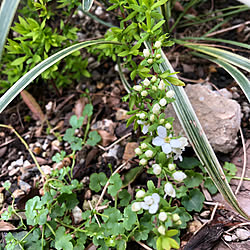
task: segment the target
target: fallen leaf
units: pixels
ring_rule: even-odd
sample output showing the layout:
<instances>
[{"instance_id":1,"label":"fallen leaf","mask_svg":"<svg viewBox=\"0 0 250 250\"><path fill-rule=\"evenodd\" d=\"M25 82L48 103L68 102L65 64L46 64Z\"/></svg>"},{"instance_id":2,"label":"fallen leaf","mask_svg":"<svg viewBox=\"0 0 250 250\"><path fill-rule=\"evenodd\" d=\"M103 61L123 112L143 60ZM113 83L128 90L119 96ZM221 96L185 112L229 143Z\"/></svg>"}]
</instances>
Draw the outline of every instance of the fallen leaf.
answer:
<instances>
[{"instance_id":1,"label":"fallen leaf","mask_svg":"<svg viewBox=\"0 0 250 250\"><path fill-rule=\"evenodd\" d=\"M100 133L101 139L102 137L101 145L104 146L104 147L109 145L109 144L117 139L117 137L108 132L104 130L98 130L99 135Z\"/></svg>"},{"instance_id":2,"label":"fallen leaf","mask_svg":"<svg viewBox=\"0 0 250 250\"><path fill-rule=\"evenodd\" d=\"M16 230L17 228L11 224L7 222L1 220L0 223L0 230L1 232L6 231Z\"/></svg>"},{"instance_id":3,"label":"fallen leaf","mask_svg":"<svg viewBox=\"0 0 250 250\"><path fill-rule=\"evenodd\" d=\"M37 102L32 95L25 90L23 90L22 92L21 90L21 95L25 103L29 108L32 112L33 114L33 118L42 122L45 120L45 116L40 106Z\"/></svg>"},{"instance_id":4,"label":"fallen leaf","mask_svg":"<svg viewBox=\"0 0 250 250\"><path fill-rule=\"evenodd\" d=\"M129 111L119 108L116 113L116 120L120 121L121 120L126 120L130 118L131 116L132 115L127 115L127 112Z\"/></svg>"},{"instance_id":5,"label":"fallen leaf","mask_svg":"<svg viewBox=\"0 0 250 250\"><path fill-rule=\"evenodd\" d=\"M126 144L125 150L123 156L123 158L124 160L128 160L134 157L135 157L135 150L134 152L135 148L137 148L139 146L138 143L134 142L130 142Z\"/></svg>"},{"instance_id":6,"label":"fallen leaf","mask_svg":"<svg viewBox=\"0 0 250 250\"><path fill-rule=\"evenodd\" d=\"M78 119L81 115L82 117L83 111L84 109L86 104L88 103L88 98L86 97L82 97L76 101L74 108L74 112Z\"/></svg>"}]
</instances>

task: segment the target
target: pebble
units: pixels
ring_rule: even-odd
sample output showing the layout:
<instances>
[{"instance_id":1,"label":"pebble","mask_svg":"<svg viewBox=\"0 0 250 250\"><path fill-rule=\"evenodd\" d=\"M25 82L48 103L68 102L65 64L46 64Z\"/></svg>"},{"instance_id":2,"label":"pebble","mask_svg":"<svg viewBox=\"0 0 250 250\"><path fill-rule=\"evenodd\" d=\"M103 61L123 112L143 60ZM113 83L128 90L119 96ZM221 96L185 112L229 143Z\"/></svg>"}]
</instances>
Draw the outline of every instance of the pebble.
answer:
<instances>
[{"instance_id":1,"label":"pebble","mask_svg":"<svg viewBox=\"0 0 250 250\"><path fill-rule=\"evenodd\" d=\"M236 241L238 238L234 233L232 236L232 241Z\"/></svg>"},{"instance_id":2,"label":"pebble","mask_svg":"<svg viewBox=\"0 0 250 250\"><path fill-rule=\"evenodd\" d=\"M204 211L199 215L203 218L208 218L210 214L210 211L208 210Z\"/></svg>"},{"instance_id":3,"label":"pebble","mask_svg":"<svg viewBox=\"0 0 250 250\"><path fill-rule=\"evenodd\" d=\"M32 174L31 172L26 172L22 174L20 178L21 180L25 180L30 178Z\"/></svg>"},{"instance_id":4,"label":"pebble","mask_svg":"<svg viewBox=\"0 0 250 250\"><path fill-rule=\"evenodd\" d=\"M243 241L243 240L247 240L250 236L250 232L247 230L239 228L239 229L236 230L236 234L239 239Z\"/></svg>"},{"instance_id":5,"label":"pebble","mask_svg":"<svg viewBox=\"0 0 250 250\"><path fill-rule=\"evenodd\" d=\"M232 241L232 237L229 235L224 235L224 240L227 242L231 242Z\"/></svg>"},{"instance_id":6,"label":"pebble","mask_svg":"<svg viewBox=\"0 0 250 250\"><path fill-rule=\"evenodd\" d=\"M200 221L196 220L194 221L193 221L189 223L188 224L188 231L191 233L193 233L197 231L202 225L202 223Z\"/></svg>"},{"instance_id":7,"label":"pebble","mask_svg":"<svg viewBox=\"0 0 250 250\"><path fill-rule=\"evenodd\" d=\"M18 167L13 169L9 172L9 176L13 176L19 172L20 168L21 167Z\"/></svg>"},{"instance_id":8,"label":"pebble","mask_svg":"<svg viewBox=\"0 0 250 250\"><path fill-rule=\"evenodd\" d=\"M19 185L22 191L23 190L25 193L29 193L29 192L31 189L31 185L21 180L19 180Z\"/></svg>"},{"instance_id":9,"label":"pebble","mask_svg":"<svg viewBox=\"0 0 250 250\"><path fill-rule=\"evenodd\" d=\"M51 167L47 165L43 165L42 167L41 165L41 168L45 175L50 175L52 171L52 168Z\"/></svg>"},{"instance_id":10,"label":"pebble","mask_svg":"<svg viewBox=\"0 0 250 250\"><path fill-rule=\"evenodd\" d=\"M49 145L50 144L48 139L45 139L43 146L42 144L42 148L45 152L46 151Z\"/></svg>"},{"instance_id":11,"label":"pebble","mask_svg":"<svg viewBox=\"0 0 250 250\"><path fill-rule=\"evenodd\" d=\"M12 194L15 199L20 197L21 196L25 195L25 192L24 191L20 189L16 189L13 193L14 194Z\"/></svg>"},{"instance_id":12,"label":"pebble","mask_svg":"<svg viewBox=\"0 0 250 250\"><path fill-rule=\"evenodd\" d=\"M60 150L60 141L59 140L55 140L53 141L52 141L51 145L52 143L52 149Z\"/></svg>"},{"instance_id":13,"label":"pebble","mask_svg":"<svg viewBox=\"0 0 250 250\"><path fill-rule=\"evenodd\" d=\"M75 225L76 224L78 224L82 221L83 221L82 215L82 211L77 205L74 209L73 207L72 213Z\"/></svg>"},{"instance_id":14,"label":"pebble","mask_svg":"<svg viewBox=\"0 0 250 250\"><path fill-rule=\"evenodd\" d=\"M32 164L27 160L25 160L23 164L23 168L26 168L30 166Z\"/></svg>"},{"instance_id":15,"label":"pebble","mask_svg":"<svg viewBox=\"0 0 250 250\"><path fill-rule=\"evenodd\" d=\"M116 113L116 120L120 121L121 120L126 120L130 118L131 116L132 115L127 115L127 112L129 111L122 109L118 109Z\"/></svg>"},{"instance_id":16,"label":"pebble","mask_svg":"<svg viewBox=\"0 0 250 250\"><path fill-rule=\"evenodd\" d=\"M56 138L53 134L49 134L47 137L48 140L52 141Z\"/></svg>"},{"instance_id":17,"label":"pebble","mask_svg":"<svg viewBox=\"0 0 250 250\"><path fill-rule=\"evenodd\" d=\"M99 6L98 6L95 11L95 15L97 15L98 16L103 14L103 11L101 7Z\"/></svg>"}]
</instances>

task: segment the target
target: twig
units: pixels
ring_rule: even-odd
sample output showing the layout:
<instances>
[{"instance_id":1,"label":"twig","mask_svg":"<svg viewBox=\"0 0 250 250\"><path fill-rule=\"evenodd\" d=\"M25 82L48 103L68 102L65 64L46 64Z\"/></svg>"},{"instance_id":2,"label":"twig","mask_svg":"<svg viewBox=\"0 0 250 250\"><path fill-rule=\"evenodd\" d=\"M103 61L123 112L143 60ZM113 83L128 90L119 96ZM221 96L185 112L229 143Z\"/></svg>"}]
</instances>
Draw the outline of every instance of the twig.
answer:
<instances>
[{"instance_id":1,"label":"twig","mask_svg":"<svg viewBox=\"0 0 250 250\"><path fill-rule=\"evenodd\" d=\"M110 184L109 180L111 179L109 179L105 185L98 201L95 207L96 210L98 210L98 207L101 202L104 195L109 184ZM125 162L116 169L111 176L112 176L116 173L120 171L120 169L121 169L126 165L128 161Z\"/></svg>"},{"instance_id":2,"label":"twig","mask_svg":"<svg viewBox=\"0 0 250 250\"><path fill-rule=\"evenodd\" d=\"M133 134L131 132L127 134L122 137L110 145L111 146L105 147L100 146L102 145L97 145L98 147L104 151L108 151L110 149L115 145L117 144L124 139Z\"/></svg>"},{"instance_id":3,"label":"twig","mask_svg":"<svg viewBox=\"0 0 250 250\"><path fill-rule=\"evenodd\" d=\"M247 21L245 22L241 24L240 24L227 28L217 31L211 33L206 35L205 37L209 37L222 33L235 29L236 29L242 26L250 24L250 21Z\"/></svg>"},{"instance_id":4,"label":"twig","mask_svg":"<svg viewBox=\"0 0 250 250\"><path fill-rule=\"evenodd\" d=\"M243 134L241 127L240 128L240 133L242 141L243 149L243 166L241 178L236 190L235 193L236 194L238 193L242 184L244 177L246 171L247 159L246 149L245 142Z\"/></svg>"},{"instance_id":5,"label":"twig","mask_svg":"<svg viewBox=\"0 0 250 250\"><path fill-rule=\"evenodd\" d=\"M94 216L99 226L100 227L101 227L100 223L96 214L94 214ZM93 207L90 201L88 200L89 205L91 209L92 211L93 209Z\"/></svg>"},{"instance_id":6,"label":"twig","mask_svg":"<svg viewBox=\"0 0 250 250\"><path fill-rule=\"evenodd\" d=\"M222 240L225 245L231 250L232 250L232 249L228 243L222 238L224 237L221 237Z\"/></svg>"},{"instance_id":7,"label":"twig","mask_svg":"<svg viewBox=\"0 0 250 250\"><path fill-rule=\"evenodd\" d=\"M234 230L239 227L243 226L250 225L250 222L246 222L238 224L224 232L227 233L228 233Z\"/></svg>"},{"instance_id":8,"label":"twig","mask_svg":"<svg viewBox=\"0 0 250 250\"><path fill-rule=\"evenodd\" d=\"M139 241L135 241L145 249L150 250L151 250L153 249L149 247L143 243Z\"/></svg>"},{"instance_id":9,"label":"twig","mask_svg":"<svg viewBox=\"0 0 250 250\"><path fill-rule=\"evenodd\" d=\"M0 147L1 148L9 144L18 139L19 138L14 138L12 139L11 139L8 141L1 144ZM23 137L31 133L29 132L31 131L27 132L21 136Z\"/></svg>"},{"instance_id":10,"label":"twig","mask_svg":"<svg viewBox=\"0 0 250 250\"><path fill-rule=\"evenodd\" d=\"M209 221L210 223L213 219L215 215L215 213L218 207L219 203L217 201L216 204L212 212L212 213L211 217Z\"/></svg>"}]
</instances>

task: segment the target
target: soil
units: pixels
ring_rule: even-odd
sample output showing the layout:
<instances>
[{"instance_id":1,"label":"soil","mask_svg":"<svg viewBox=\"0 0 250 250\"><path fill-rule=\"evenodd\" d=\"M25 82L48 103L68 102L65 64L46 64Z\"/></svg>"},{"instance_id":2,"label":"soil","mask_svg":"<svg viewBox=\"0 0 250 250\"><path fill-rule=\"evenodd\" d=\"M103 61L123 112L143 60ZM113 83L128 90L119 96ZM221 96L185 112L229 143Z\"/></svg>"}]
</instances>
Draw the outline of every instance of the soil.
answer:
<instances>
[{"instance_id":1,"label":"soil","mask_svg":"<svg viewBox=\"0 0 250 250\"><path fill-rule=\"evenodd\" d=\"M88 89L94 108L94 114L91 126L99 129L102 138L102 143L95 147L86 146L78 153L76 165L74 169L74 177L81 181L95 172L104 172L109 176L110 170L106 165L111 164L113 170L127 160L130 167L138 166L138 159L134 157L133 149L139 141L139 132L134 132L132 126L126 127L128 104L120 99L127 94L115 69L115 63L108 59L98 62L96 57L84 51L83 56L89 55L89 69L93 77L89 79L84 78L73 87L62 89L59 96L55 90L44 82L38 85L32 85L27 89L39 104L43 112L46 113L46 105L51 102L52 106L51 111L47 111L48 120L54 129L62 135L69 126L69 119L73 114L78 113L84 108L87 99L81 96ZM233 79L222 68L186 53L186 49L177 45L166 52L176 71L180 72L179 76L187 83L195 84L202 81L210 84L217 89L226 88L233 93L233 98L242 106L242 130L246 148L248 167L250 160L249 110L243 107L249 106L244 95ZM0 183L8 180L12 183L11 191L17 193L16 206L23 209L26 201L33 196L38 195L40 190L35 187L35 182L39 183L40 175L24 145L16 138L15 134L8 129L0 128ZM69 145L58 141L54 135L46 133L46 124L41 124L34 114L18 96L0 116L0 124L7 124L13 126L24 139L35 154L40 164L52 168L56 167L51 159L54 154L62 149L69 152ZM217 225L223 223L222 230L214 242L220 242L214 249L219 250L225 249L225 243L233 249L250 249L250 241L225 242L221 240L221 236L225 230L229 229L245 220L236 216L232 210L218 193L216 196L212 197L212 201L221 203L212 224ZM89 18L76 14L72 19L81 30L79 40L103 36L107 28ZM222 154L217 155L221 163L225 161L234 163L238 168L237 176L241 175L244 158L241 136L239 132L238 144L234 151L226 155ZM192 35L200 36L216 24L216 20L197 27L181 29L173 35L178 37ZM250 215L249 200L250 182L244 181L237 197L243 209ZM208 1L195 10L199 13L210 8L225 8L236 1ZM242 35L243 31L238 28L231 31L219 34L216 38L228 39L243 42L247 34ZM248 21L249 17L246 13L241 13L228 21L221 29ZM149 177L144 171L133 183L130 188L145 187ZM9 193L0 188L0 192L4 198L0 203L2 211L12 202ZM103 10L99 18L111 23L117 24L116 18ZM193 234L188 228L182 235L182 247L188 242ZM107 148L114 142L117 146L117 153L112 155ZM11 163L20 159L29 161L30 165L17 164L11 167ZM20 180L31 187L26 191L18 193L21 189ZM202 248L198 247L184 248L187 249L212 249L214 245L210 246L207 242ZM81 197L81 204L85 198L90 200L91 194L87 189L85 197ZM196 155L190 147L183 155ZM212 210L214 206L205 204L203 211ZM233 180L231 184L234 191L239 181ZM247 51L238 51L232 46L234 50L248 57ZM127 248L143 249L138 245L133 245ZM245 176L250 178L250 170L247 169ZM199 220L200 214L194 214L195 220ZM227 211L226 215L221 215L222 211ZM249 225L243 228L249 231ZM93 6L93 14L97 6Z\"/></svg>"}]
</instances>

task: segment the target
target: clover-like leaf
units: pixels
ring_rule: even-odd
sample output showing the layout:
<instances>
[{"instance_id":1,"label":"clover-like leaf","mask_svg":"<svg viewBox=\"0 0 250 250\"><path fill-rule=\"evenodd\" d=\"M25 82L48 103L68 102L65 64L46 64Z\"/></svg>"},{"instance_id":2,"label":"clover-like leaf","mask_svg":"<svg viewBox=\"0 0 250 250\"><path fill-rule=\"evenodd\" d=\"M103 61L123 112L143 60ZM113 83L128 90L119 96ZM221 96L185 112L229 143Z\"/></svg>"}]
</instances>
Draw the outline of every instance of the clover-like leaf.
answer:
<instances>
[{"instance_id":1,"label":"clover-like leaf","mask_svg":"<svg viewBox=\"0 0 250 250\"><path fill-rule=\"evenodd\" d=\"M55 248L58 250L73 250L73 245L71 241L72 238L70 234L65 234L65 227L61 226L56 230L55 243Z\"/></svg>"},{"instance_id":2,"label":"clover-like leaf","mask_svg":"<svg viewBox=\"0 0 250 250\"><path fill-rule=\"evenodd\" d=\"M186 196L182 198L181 202L183 205L187 210L188 211L195 211L200 212L203 206L203 203L205 199L203 194L197 189L194 189L189 192L189 195Z\"/></svg>"},{"instance_id":3,"label":"clover-like leaf","mask_svg":"<svg viewBox=\"0 0 250 250\"><path fill-rule=\"evenodd\" d=\"M122 186L122 181L119 174L117 173L115 173L115 174L111 176L109 181L110 183L110 185L108 187L108 192L111 196L115 196Z\"/></svg>"},{"instance_id":4,"label":"clover-like leaf","mask_svg":"<svg viewBox=\"0 0 250 250\"><path fill-rule=\"evenodd\" d=\"M106 173L100 172L102 173L95 173L91 174L90 178L90 182L89 187L90 189L96 192L99 192L101 190L101 186L104 186L106 183L108 179L107 178L105 174Z\"/></svg>"},{"instance_id":5,"label":"clover-like leaf","mask_svg":"<svg viewBox=\"0 0 250 250\"><path fill-rule=\"evenodd\" d=\"M57 163L61 162L61 160L62 162L66 155L66 152L62 150L60 153L55 153L57 154L52 157L52 161L56 162Z\"/></svg>"},{"instance_id":6,"label":"clover-like leaf","mask_svg":"<svg viewBox=\"0 0 250 250\"><path fill-rule=\"evenodd\" d=\"M184 185L185 183L186 187L190 188L197 187L200 185L203 180L203 176L199 173L197 173L192 170L188 170L184 172L187 176L184 180Z\"/></svg>"},{"instance_id":7,"label":"clover-like leaf","mask_svg":"<svg viewBox=\"0 0 250 250\"><path fill-rule=\"evenodd\" d=\"M98 133L97 131L91 131L88 136L89 137L86 143L91 146L95 146L97 143L101 141L101 137Z\"/></svg>"},{"instance_id":8,"label":"clover-like leaf","mask_svg":"<svg viewBox=\"0 0 250 250\"><path fill-rule=\"evenodd\" d=\"M84 109L83 112L83 116L84 118L87 114L88 117L91 117L93 113L93 105L91 104L86 104Z\"/></svg>"}]
</instances>

